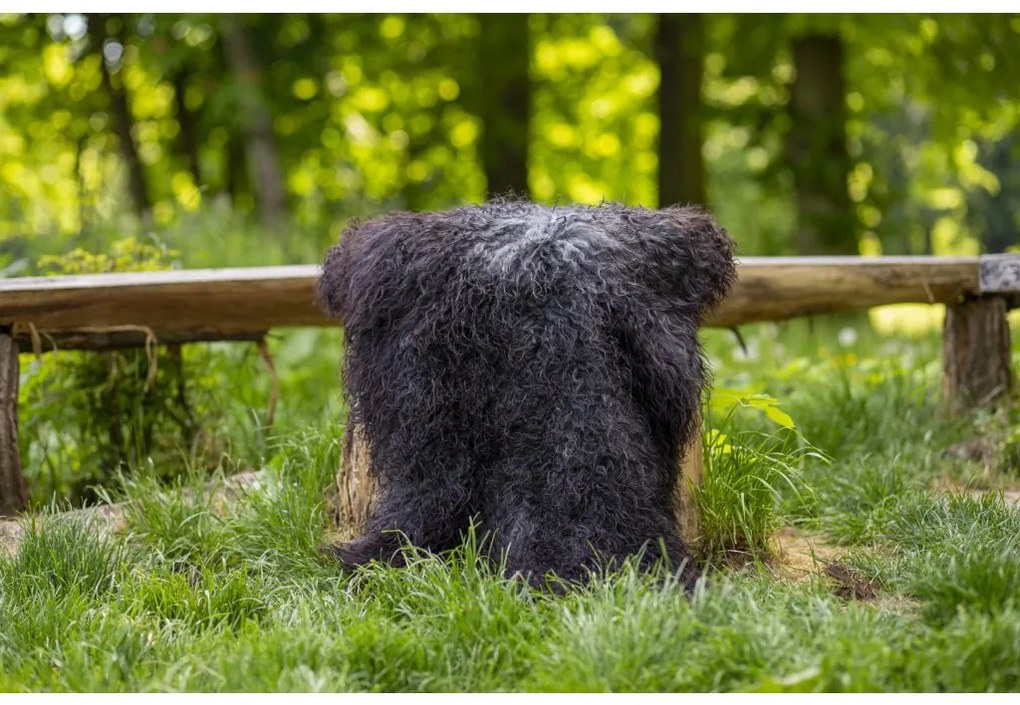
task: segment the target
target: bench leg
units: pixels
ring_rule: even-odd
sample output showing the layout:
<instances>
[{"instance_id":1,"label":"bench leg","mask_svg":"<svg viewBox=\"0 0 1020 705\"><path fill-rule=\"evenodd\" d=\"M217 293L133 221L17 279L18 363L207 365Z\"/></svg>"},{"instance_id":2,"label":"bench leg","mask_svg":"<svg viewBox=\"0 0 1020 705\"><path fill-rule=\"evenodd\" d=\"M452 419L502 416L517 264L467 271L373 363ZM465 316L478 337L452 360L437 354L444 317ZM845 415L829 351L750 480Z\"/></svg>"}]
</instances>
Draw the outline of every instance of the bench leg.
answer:
<instances>
[{"instance_id":1,"label":"bench leg","mask_svg":"<svg viewBox=\"0 0 1020 705\"><path fill-rule=\"evenodd\" d=\"M18 396L19 374L18 346L8 327L0 327L0 516L12 516L26 508L28 496L27 486L22 472L18 441Z\"/></svg>"},{"instance_id":2,"label":"bench leg","mask_svg":"<svg viewBox=\"0 0 1020 705\"><path fill-rule=\"evenodd\" d=\"M680 475L679 479L677 517L682 537L688 549L697 554L701 538L701 524L697 505L694 499L694 491L703 484L704 468L704 449L701 418L699 418L691 445L680 460Z\"/></svg>"},{"instance_id":3,"label":"bench leg","mask_svg":"<svg viewBox=\"0 0 1020 705\"><path fill-rule=\"evenodd\" d=\"M958 413L967 409L988 404L1008 393L1014 383L1010 355L1010 332L1006 316L1007 310L1006 300L998 295L969 298L960 303L947 306L943 335L943 399L948 412Z\"/></svg>"},{"instance_id":4,"label":"bench leg","mask_svg":"<svg viewBox=\"0 0 1020 705\"><path fill-rule=\"evenodd\" d=\"M337 480L337 486L339 493L339 505L341 524L355 535L363 533L374 510L379 490L376 480L369 473L370 457L370 450L367 440L360 428L348 426L345 436Z\"/></svg>"}]
</instances>

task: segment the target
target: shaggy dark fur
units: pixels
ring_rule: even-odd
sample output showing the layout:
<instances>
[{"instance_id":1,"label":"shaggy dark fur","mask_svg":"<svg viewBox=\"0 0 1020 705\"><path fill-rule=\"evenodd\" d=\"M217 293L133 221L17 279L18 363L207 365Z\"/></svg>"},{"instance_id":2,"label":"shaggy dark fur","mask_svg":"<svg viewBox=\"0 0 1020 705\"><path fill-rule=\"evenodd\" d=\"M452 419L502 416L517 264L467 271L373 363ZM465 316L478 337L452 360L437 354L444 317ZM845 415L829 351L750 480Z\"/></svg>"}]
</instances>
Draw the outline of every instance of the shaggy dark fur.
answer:
<instances>
[{"instance_id":1,"label":"shaggy dark fur","mask_svg":"<svg viewBox=\"0 0 1020 705\"><path fill-rule=\"evenodd\" d=\"M332 551L347 567L378 559L400 562L401 532L411 544L436 551L453 547L472 519L493 538L494 551L505 552L508 574L521 573L537 584L549 570L566 580L584 577L591 567L641 552L647 566L664 556L691 581L694 574L674 516L679 456L692 438L706 374L696 332L702 316L726 294L735 276L731 239L707 214L690 207L654 211L615 205L547 207L521 202L497 202L443 213L395 214L348 229L326 258L317 294L327 311L344 322L346 333L345 387L351 406L351 422L363 428L371 449L371 471L380 482L379 503L365 535Z\"/></svg>"}]
</instances>

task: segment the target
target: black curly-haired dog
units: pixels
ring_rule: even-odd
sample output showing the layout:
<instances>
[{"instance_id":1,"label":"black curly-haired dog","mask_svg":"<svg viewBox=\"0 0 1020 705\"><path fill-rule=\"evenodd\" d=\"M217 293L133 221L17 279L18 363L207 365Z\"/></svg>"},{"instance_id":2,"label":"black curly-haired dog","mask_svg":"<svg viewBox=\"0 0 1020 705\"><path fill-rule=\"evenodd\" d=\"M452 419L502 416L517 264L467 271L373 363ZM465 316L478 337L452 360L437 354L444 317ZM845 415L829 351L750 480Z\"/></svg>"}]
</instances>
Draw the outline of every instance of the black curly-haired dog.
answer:
<instances>
[{"instance_id":1,"label":"black curly-haired dog","mask_svg":"<svg viewBox=\"0 0 1020 705\"><path fill-rule=\"evenodd\" d=\"M641 552L644 566L665 557L690 583L695 574L675 520L675 494L681 454L694 436L705 372L696 330L705 313L724 297L735 277L731 238L706 214L695 208L642 209L615 205L550 207L507 201L437 213L398 213L349 228L327 256L317 290L322 305L346 327L345 383L352 423L362 429L370 447L370 472L380 484L378 503L364 535L331 551L348 567L379 559L399 563L402 540L436 552L456 545L472 519L492 537L492 548L505 555L507 574L522 573L537 585L550 571L567 580L585 577L589 569Z\"/></svg>"}]
</instances>

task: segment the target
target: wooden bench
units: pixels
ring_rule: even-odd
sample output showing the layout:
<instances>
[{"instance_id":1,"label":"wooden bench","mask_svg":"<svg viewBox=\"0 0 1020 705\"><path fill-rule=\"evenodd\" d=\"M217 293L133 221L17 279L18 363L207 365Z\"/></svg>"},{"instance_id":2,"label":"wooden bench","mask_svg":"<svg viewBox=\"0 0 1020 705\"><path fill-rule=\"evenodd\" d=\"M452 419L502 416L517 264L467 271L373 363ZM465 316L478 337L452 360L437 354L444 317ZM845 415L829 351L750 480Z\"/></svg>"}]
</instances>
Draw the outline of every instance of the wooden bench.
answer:
<instances>
[{"instance_id":1,"label":"wooden bench","mask_svg":"<svg viewBox=\"0 0 1020 705\"><path fill-rule=\"evenodd\" d=\"M146 345L221 340L258 340L272 328L333 325L314 304L314 286L320 270L315 266L273 267L0 279L0 515L12 514L24 508L27 494L19 457L17 438L18 352L70 349L97 350ZM725 327L826 313L847 312L896 303L939 303L948 305L944 333L944 394L951 411L986 402L1007 392L1012 384L1006 311L1020 302L1020 255L993 255L978 257L876 257L742 258L737 286L706 324Z\"/></svg>"}]
</instances>

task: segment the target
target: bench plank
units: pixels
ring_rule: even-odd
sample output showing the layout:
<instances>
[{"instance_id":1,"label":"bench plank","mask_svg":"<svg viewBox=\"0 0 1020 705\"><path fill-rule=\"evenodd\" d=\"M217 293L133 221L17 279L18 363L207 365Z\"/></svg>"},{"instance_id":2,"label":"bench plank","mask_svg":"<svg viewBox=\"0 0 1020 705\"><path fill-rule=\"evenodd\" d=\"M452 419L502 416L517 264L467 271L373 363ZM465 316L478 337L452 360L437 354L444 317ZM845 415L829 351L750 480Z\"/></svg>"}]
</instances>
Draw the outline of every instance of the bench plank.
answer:
<instances>
[{"instance_id":1,"label":"bench plank","mask_svg":"<svg viewBox=\"0 0 1020 705\"><path fill-rule=\"evenodd\" d=\"M53 332L144 325L155 331L217 330L238 335L272 328L332 325L315 304L314 288L320 269L314 265L298 266L37 277L0 280L0 324L32 324L37 330ZM963 295L980 291L980 257L807 257L803 258L744 258L739 265L739 280L733 291L706 323L712 326L729 326L815 314L858 310L893 303L954 303Z\"/></svg>"}]
</instances>

